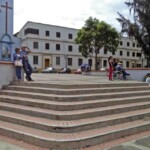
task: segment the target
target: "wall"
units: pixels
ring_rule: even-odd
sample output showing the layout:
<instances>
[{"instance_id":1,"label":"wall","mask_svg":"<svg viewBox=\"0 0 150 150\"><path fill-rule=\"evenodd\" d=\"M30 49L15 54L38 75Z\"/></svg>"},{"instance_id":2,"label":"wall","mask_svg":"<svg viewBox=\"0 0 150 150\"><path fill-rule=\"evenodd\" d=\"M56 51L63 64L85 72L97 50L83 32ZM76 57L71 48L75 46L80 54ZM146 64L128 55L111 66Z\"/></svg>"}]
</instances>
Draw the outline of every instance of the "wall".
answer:
<instances>
[{"instance_id":1,"label":"wall","mask_svg":"<svg viewBox=\"0 0 150 150\"><path fill-rule=\"evenodd\" d=\"M15 81L16 79L15 67L14 67L13 63L9 62L0 62L0 89L1 89L3 85L9 85L11 81ZM23 71L22 69L22 80L24 78Z\"/></svg>"},{"instance_id":2,"label":"wall","mask_svg":"<svg viewBox=\"0 0 150 150\"><path fill-rule=\"evenodd\" d=\"M126 69L126 73L127 71L129 73L132 80L143 81L145 75L149 73L150 73L150 69L140 69L136 68L138 69L134 68L136 69Z\"/></svg>"},{"instance_id":3,"label":"wall","mask_svg":"<svg viewBox=\"0 0 150 150\"><path fill-rule=\"evenodd\" d=\"M141 69L137 68L133 68L135 69L126 69L126 72L130 74L130 78L131 80L140 81L144 81L144 78L146 74L150 73L150 69L146 68L148 69L144 69L140 68ZM105 76L106 78L107 71L106 73L106 69L105 71L101 71L91 72L84 72L81 74L86 75L101 76Z\"/></svg>"}]
</instances>

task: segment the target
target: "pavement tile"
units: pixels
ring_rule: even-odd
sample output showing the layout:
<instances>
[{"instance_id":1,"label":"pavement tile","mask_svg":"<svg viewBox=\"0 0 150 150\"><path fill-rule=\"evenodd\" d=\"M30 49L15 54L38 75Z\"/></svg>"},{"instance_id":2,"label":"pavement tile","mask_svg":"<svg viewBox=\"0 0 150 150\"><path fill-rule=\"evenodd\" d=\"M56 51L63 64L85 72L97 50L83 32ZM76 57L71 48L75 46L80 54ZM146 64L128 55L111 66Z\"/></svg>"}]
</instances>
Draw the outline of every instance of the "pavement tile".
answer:
<instances>
[{"instance_id":1,"label":"pavement tile","mask_svg":"<svg viewBox=\"0 0 150 150\"><path fill-rule=\"evenodd\" d=\"M0 141L0 150L26 150L21 148L20 148L14 145L3 142Z\"/></svg>"},{"instance_id":2,"label":"pavement tile","mask_svg":"<svg viewBox=\"0 0 150 150\"><path fill-rule=\"evenodd\" d=\"M137 145L141 145L146 147L150 149L150 136L148 137L146 137L142 139L140 139L135 142Z\"/></svg>"},{"instance_id":3,"label":"pavement tile","mask_svg":"<svg viewBox=\"0 0 150 150\"><path fill-rule=\"evenodd\" d=\"M108 149L111 150L142 150L138 148L137 147L129 146L121 146L123 145L112 148Z\"/></svg>"}]
</instances>

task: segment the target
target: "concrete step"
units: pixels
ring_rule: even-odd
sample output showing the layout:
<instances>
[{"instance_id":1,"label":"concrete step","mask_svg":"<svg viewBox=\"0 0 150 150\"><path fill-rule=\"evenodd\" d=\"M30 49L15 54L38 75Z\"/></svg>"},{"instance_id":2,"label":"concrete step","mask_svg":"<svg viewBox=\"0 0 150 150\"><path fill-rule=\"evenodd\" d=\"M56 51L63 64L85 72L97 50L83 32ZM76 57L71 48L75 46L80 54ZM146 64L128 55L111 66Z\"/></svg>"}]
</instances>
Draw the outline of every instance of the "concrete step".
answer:
<instances>
[{"instance_id":1,"label":"concrete step","mask_svg":"<svg viewBox=\"0 0 150 150\"><path fill-rule=\"evenodd\" d=\"M33 116L46 118L54 120L72 120L88 118L113 114L116 114L131 111L143 109L150 108L150 101L148 102L142 102L127 104L112 106L96 108L86 109L79 110L65 111L59 111L44 109L32 107L27 106L23 106L15 104L11 104L0 102L0 109L6 111L14 112L22 114L24 114Z\"/></svg>"},{"instance_id":2,"label":"concrete step","mask_svg":"<svg viewBox=\"0 0 150 150\"><path fill-rule=\"evenodd\" d=\"M146 96L150 95L150 90L138 91L139 92L135 91L121 92L105 93L90 94L74 95L60 95L52 94L48 94L29 92L18 91L6 90L1 90L0 93L0 95L4 95L15 96L28 98L37 99L49 100L56 101L70 102L74 101L78 101L93 100L102 99L119 98L129 97L138 96L142 96L146 95Z\"/></svg>"},{"instance_id":3,"label":"concrete step","mask_svg":"<svg viewBox=\"0 0 150 150\"><path fill-rule=\"evenodd\" d=\"M63 84L58 84L40 83L33 81L35 82L27 82L20 85L13 85L6 87L6 89L0 91L0 134L15 139L30 143L43 148L62 150L73 150L74 148L79 149L93 145L99 144L123 137L139 133L146 131L150 131L150 120L146 119L150 117L150 88L147 83L133 82L129 83L128 81L111 83L93 84Z\"/></svg>"},{"instance_id":4,"label":"concrete step","mask_svg":"<svg viewBox=\"0 0 150 150\"><path fill-rule=\"evenodd\" d=\"M4 87L8 90L14 91L18 91L30 92L41 93L49 94L66 95L73 95L86 94L93 93L91 94L98 93L106 93L117 92L134 91L146 90L150 90L150 86L138 86L134 87L136 86L126 87L109 87L105 88L107 87L93 88L89 88L73 89L65 89L49 88L38 87L26 86L17 86L13 85L15 86Z\"/></svg>"},{"instance_id":5,"label":"concrete step","mask_svg":"<svg viewBox=\"0 0 150 150\"><path fill-rule=\"evenodd\" d=\"M134 121L117 125L109 126L102 128L85 131L74 133L55 133L43 131L32 128L27 127L6 122L0 121L0 134L6 136L20 140L43 147L48 148L59 149L63 150L76 148L80 148L89 146L97 144L104 143L104 142L120 138L126 136L136 134L141 132L150 130L150 121L140 120L136 121Z\"/></svg>"},{"instance_id":6,"label":"concrete step","mask_svg":"<svg viewBox=\"0 0 150 150\"><path fill-rule=\"evenodd\" d=\"M40 108L55 110L63 111L64 110L76 110L92 108L104 107L108 106L112 106L122 104L134 103L139 102L145 102L150 100L150 95L148 96L136 96L129 98L128 97L126 98L101 99L95 100L82 101L66 102L53 101L47 100L38 99L26 98L19 97L13 96L0 95L0 102L10 103L15 104L19 104L19 105L35 107Z\"/></svg>"},{"instance_id":7,"label":"concrete step","mask_svg":"<svg viewBox=\"0 0 150 150\"><path fill-rule=\"evenodd\" d=\"M0 120L16 124L34 128L34 129L38 129L42 130L47 131L58 133L70 133L82 131L87 130L109 126L137 120L146 118L150 116L150 108L146 108L148 109L144 109L133 111L122 113L104 116L95 117L91 118L83 119L68 121L61 121L46 119L43 118L30 116L16 113L13 113L8 111L4 111L0 110Z\"/></svg>"},{"instance_id":8,"label":"concrete step","mask_svg":"<svg viewBox=\"0 0 150 150\"><path fill-rule=\"evenodd\" d=\"M47 83L37 82L33 81L35 82L27 82L21 83L22 86L37 87L51 88L66 89L71 89L86 88L96 88L111 87L123 87L138 86L148 86L148 84L146 83L144 83L136 81L132 81L116 82L112 83L114 84L110 83L106 83L94 84L96 83L90 84L70 84L72 83L68 84L53 84ZM18 84L17 82L15 82L11 84L15 85L19 85Z\"/></svg>"}]
</instances>

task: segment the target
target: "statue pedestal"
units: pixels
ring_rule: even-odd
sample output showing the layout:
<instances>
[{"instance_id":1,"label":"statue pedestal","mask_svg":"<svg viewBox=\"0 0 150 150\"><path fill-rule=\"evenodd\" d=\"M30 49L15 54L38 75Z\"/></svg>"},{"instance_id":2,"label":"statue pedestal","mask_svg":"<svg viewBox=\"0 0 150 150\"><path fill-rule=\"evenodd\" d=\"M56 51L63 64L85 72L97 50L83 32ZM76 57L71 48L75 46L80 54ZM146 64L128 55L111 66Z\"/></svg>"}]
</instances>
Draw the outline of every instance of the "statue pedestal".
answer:
<instances>
[{"instance_id":1,"label":"statue pedestal","mask_svg":"<svg viewBox=\"0 0 150 150\"><path fill-rule=\"evenodd\" d=\"M0 62L0 90L3 86L4 85L8 85L11 83L9 82L16 81L17 80L16 76L16 72L14 64L11 62ZM22 80L24 80L24 72L22 68Z\"/></svg>"}]
</instances>

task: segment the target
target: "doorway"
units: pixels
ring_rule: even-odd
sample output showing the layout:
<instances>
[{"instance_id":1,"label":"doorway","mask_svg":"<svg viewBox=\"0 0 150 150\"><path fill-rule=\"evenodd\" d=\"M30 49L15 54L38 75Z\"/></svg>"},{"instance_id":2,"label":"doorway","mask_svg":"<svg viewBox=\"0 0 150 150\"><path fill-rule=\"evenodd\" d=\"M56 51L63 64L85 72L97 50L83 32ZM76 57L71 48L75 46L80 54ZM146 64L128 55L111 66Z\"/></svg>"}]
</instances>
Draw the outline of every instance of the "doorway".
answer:
<instances>
[{"instance_id":1,"label":"doorway","mask_svg":"<svg viewBox=\"0 0 150 150\"><path fill-rule=\"evenodd\" d=\"M49 59L45 59L45 68L49 67L50 65L50 60Z\"/></svg>"}]
</instances>

